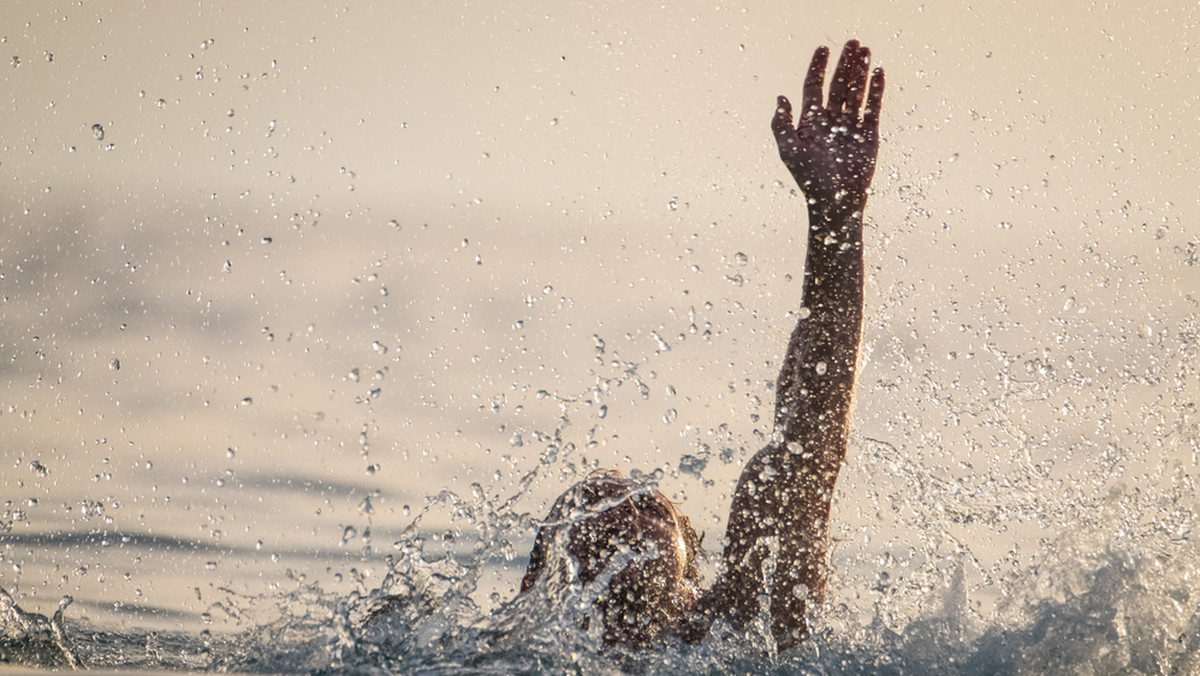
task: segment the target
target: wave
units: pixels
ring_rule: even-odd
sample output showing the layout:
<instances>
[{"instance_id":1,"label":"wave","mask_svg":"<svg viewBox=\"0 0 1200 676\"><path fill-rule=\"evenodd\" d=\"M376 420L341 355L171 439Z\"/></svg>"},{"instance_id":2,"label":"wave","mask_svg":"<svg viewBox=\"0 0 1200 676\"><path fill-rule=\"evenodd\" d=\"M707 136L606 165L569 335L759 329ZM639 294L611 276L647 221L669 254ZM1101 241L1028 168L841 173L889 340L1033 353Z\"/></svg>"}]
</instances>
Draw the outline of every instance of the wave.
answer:
<instances>
[{"instance_id":1,"label":"wave","mask_svg":"<svg viewBox=\"0 0 1200 676\"><path fill-rule=\"evenodd\" d=\"M69 600L51 618L23 611L9 595L0 593L0 661L47 669L84 665L109 668L301 673L540 673L550 671L616 673L957 674L1200 674L1200 548L1193 537L1174 537L1152 526L1139 531L1069 532L1042 546L1030 565L1015 569L993 584L972 586L970 552L932 556L903 584L862 589L862 578L853 572L837 577L829 602L810 616L814 634L802 648L780 655L773 651L765 619L742 634L719 626L698 646L668 641L645 653L603 648L598 634L580 629L600 590L571 585L522 596L485 611L474 599L487 561L481 546L467 561L421 546L422 534L412 532L404 555L379 587L364 594L337 595L313 586L274 596L243 597L227 592L245 626L234 634L106 631L64 618ZM1137 490L1112 497L1109 508L1119 510L1140 500ZM981 612L981 592L999 591L993 611ZM865 617L855 598L872 597Z\"/></svg>"}]
</instances>

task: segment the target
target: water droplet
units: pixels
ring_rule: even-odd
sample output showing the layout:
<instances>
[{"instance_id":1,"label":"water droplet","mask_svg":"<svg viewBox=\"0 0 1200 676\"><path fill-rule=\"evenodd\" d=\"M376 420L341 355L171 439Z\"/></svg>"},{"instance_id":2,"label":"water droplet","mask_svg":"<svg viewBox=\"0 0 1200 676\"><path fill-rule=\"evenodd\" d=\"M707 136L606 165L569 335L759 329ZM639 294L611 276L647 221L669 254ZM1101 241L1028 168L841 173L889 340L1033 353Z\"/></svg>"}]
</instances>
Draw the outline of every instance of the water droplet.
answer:
<instances>
[{"instance_id":1,"label":"water droplet","mask_svg":"<svg viewBox=\"0 0 1200 676\"><path fill-rule=\"evenodd\" d=\"M676 409L672 408L667 410L664 414L662 419L664 423L669 424L674 423L676 420L678 415Z\"/></svg>"},{"instance_id":2,"label":"water droplet","mask_svg":"<svg viewBox=\"0 0 1200 676\"><path fill-rule=\"evenodd\" d=\"M821 362L817 362L814 369L817 374L818 375L822 376L826 374L828 368L826 362L822 361Z\"/></svg>"},{"instance_id":3,"label":"water droplet","mask_svg":"<svg viewBox=\"0 0 1200 676\"><path fill-rule=\"evenodd\" d=\"M684 454L680 460L678 468L680 473L698 478L701 478L704 470L707 464L707 459L698 457L690 454Z\"/></svg>"},{"instance_id":4,"label":"water droplet","mask_svg":"<svg viewBox=\"0 0 1200 676\"><path fill-rule=\"evenodd\" d=\"M658 347L658 351L663 352L671 350L671 346L659 335L657 331L651 331L651 336L656 342Z\"/></svg>"},{"instance_id":5,"label":"water droplet","mask_svg":"<svg viewBox=\"0 0 1200 676\"><path fill-rule=\"evenodd\" d=\"M96 139L96 140L100 141L104 140L105 132L104 128L101 124L97 123L92 125L91 130Z\"/></svg>"}]
</instances>

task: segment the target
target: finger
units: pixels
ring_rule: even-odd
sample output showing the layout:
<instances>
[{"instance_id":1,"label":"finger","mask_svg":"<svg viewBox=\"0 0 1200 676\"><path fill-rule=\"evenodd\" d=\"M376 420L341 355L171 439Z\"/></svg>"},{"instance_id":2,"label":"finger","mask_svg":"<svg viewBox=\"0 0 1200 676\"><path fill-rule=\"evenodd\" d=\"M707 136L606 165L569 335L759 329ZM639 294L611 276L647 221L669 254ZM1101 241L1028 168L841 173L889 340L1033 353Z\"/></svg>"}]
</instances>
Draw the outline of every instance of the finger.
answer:
<instances>
[{"instance_id":1,"label":"finger","mask_svg":"<svg viewBox=\"0 0 1200 676\"><path fill-rule=\"evenodd\" d=\"M820 109L824 82L824 77L829 55L829 49L821 45L814 53L804 84L801 119L813 116L815 110Z\"/></svg>"},{"instance_id":2,"label":"finger","mask_svg":"<svg viewBox=\"0 0 1200 676\"><path fill-rule=\"evenodd\" d=\"M864 126L868 129L878 131L880 113L885 85L884 69L876 67L870 81L870 87L863 116Z\"/></svg>"},{"instance_id":3,"label":"finger","mask_svg":"<svg viewBox=\"0 0 1200 676\"><path fill-rule=\"evenodd\" d=\"M777 137L785 135L794 131L792 115L792 108L790 102L787 97L782 95L777 98L777 105L772 122L772 129Z\"/></svg>"},{"instance_id":4,"label":"finger","mask_svg":"<svg viewBox=\"0 0 1200 676\"><path fill-rule=\"evenodd\" d=\"M857 52L852 62L853 69L849 84L848 97L846 105L848 113L857 116L860 109L866 92L867 78L869 72L870 50L862 46Z\"/></svg>"},{"instance_id":5,"label":"finger","mask_svg":"<svg viewBox=\"0 0 1200 676\"><path fill-rule=\"evenodd\" d=\"M830 85L829 109L834 112L842 112L845 108L849 87L854 68L854 60L859 48L858 40L850 40L845 44Z\"/></svg>"}]
</instances>

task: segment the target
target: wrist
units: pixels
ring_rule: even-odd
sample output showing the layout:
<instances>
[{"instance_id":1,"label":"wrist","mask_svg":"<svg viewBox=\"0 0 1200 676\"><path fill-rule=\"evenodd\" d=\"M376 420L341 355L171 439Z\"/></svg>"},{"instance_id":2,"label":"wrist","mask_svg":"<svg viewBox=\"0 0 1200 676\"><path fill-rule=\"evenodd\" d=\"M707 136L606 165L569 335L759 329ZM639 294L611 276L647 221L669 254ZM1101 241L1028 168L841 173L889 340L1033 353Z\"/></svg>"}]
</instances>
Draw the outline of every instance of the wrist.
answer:
<instances>
[{"instance_id":1,"label":"wrist","mask_svg":"<svg viewBox=\"0 0 1200 676\"><path fill-rule=\"evenodd\" d=\"M834 226L845 225L861 224L867 200L867 194L853 194L847 191L843 191L830 195L807 193L807 206L810 223L814 224L821 223Z\"/></svg>"},{"instance_id":2,"label":"wrist","mask_svg":"<svg viewBox=\"0 0 1200 676\"><path fill-rule=\"evenodd\" d=\"M866 205L870 183L847 186L848 181L823 181L818 177L813 177L809 171L807 176L795 171L791 171L793 177L801 191L805 195L809 212L811 214L818 212L834 215L847 215L857 211L861 213Z\"/></svg>"}]
</instances>

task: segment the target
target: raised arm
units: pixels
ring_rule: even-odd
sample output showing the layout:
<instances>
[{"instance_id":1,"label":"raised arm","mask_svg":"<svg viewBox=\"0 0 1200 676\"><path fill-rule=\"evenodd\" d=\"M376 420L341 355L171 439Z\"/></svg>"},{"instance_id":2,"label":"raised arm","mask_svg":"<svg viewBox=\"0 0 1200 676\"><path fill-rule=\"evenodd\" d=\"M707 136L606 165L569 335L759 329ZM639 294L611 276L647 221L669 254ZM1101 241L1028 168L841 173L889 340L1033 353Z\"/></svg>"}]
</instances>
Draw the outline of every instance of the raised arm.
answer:
<instances>
[{"instance_id":1,"label":"raised arm","mask_svg":"<svg viewBox=\"0 0 1200 676\"><path fill-rule=\"evenodd\" d=\"M871 78L866 108L862 111L870 57L869 50L852 40L846 44L831 83L827 106L822 105L823 80L829 51L823 46L815 53L806 78L799 124L794 126L789 99L780 95L772 125L782 159L807 198L809 223L801 315L790 340L778 382L775 424L785 443L804 443L833 462L830 486L845 453L844 433L840 443L825 444L825 433L848 428L863 314L863 263L862 220L878 151L878 120L884 85L883 69L877 69ZM841 449L835 459L829 453Z\"/></svg>"},{"instance_id":2,"label":"raised arm","mask_svg":"<svg viewBox=\"0 0 1200 676\"><path fill-rule=\"evenodd\" d=\"M826 578L829 516L835 481L846 454L863 314L862 218L877 157L879 112L884 88L884 72L877 68L868 80L870 51L851 40L845 46L830 85L827 105L822 105L824 77L829 54L827 47L816 49L804 83L802 108L795 124L789 99L779 96L772 126L781 158L807 198L809 225L802 305L778 378L774 441L754 456L741 475L733 499L724 548L725 574L699 608L708 620L720 614L742 626L759 612L758 598L769 591L772 631L780 649L791 647L807 636L806 601L823 601Z\"/></svg>"}]
</instances>

